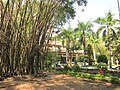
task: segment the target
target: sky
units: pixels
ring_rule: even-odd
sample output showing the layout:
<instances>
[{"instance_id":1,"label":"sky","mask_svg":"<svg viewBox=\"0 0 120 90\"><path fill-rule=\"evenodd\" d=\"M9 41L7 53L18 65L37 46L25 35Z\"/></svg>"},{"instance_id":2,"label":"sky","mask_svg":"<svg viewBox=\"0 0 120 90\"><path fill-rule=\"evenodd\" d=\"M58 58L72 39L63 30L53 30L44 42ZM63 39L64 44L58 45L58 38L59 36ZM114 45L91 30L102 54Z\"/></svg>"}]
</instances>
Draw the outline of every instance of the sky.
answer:
<instances>
[{"instance_id":1,"label":"sky","mask_svg":"<svg viewBox=\"0 0 120 90\"><path fill-rule=\"evenodd\" d=\"M93 21L99 17L104 17L105 16L105 12L106 14L110 9L114 15L115 13L115 18L119 18L119 17L118 7L117 0L88 0L87 6L83 7L81 7L76 5L74 6L76 9L76 16L73 21L72 19L70 23L70 24L72 28L73 28L77 27L78 19L80 21L84 21L85 22L89 20ZM98 27L98 25L95 24L93 28L95 31ZM84 12L82 12L82 10L84 7ZM65 26L68 27L68 25Z\"/></svg>"}]
</instances>

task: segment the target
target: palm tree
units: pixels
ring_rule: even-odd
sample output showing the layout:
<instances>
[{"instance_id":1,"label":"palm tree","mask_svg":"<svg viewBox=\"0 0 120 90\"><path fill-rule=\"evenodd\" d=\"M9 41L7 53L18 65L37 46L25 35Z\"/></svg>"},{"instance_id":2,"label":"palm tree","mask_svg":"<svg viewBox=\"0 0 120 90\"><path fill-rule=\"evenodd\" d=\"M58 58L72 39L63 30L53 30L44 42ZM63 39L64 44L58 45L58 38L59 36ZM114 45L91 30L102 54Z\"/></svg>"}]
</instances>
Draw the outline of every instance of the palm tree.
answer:
<instances>
[{"instance_id":1,"label":"palm tree","mask_svg":"<svg viewBox=\"0 0 120 90\"><path fill-rule=\"evenodd\" d=\"M68 29L63 28L61 32L58 34L57 39L58 37L61 41L62 40L63 47L67 48L66 49L66 63L71 64L70 56L71 58L70 53L71 46L73 39L73 33L74 35L72 28L68 28ZM64 44L65 44L65 45L64 46Z\"/></svg>"},{"instance_id":2,"label":"palm tree","mask_svg":"<svg viewBox=\"0 0 120 90\"><path fill-rule=\"evenodd\" d=\"M93 25L92 24L90 21L87 21L86 23L78 21L78 26L75 30L75 32L80 32L78 36L79 40L83 46L84 52L84 65L85 65L86 51L86 41L87 35L87 31L90 30Z\"/></svg>"},{"instance_id":3,"label":"palm tree","mask_svg":"<svg viewBox=\"0 0 120 90\"><path fill-rule=\"evenodd\" d=\"M96 49L96 50L98 54L107 55L109 54L109 52L106 46L105 47L105 43L102 38L99 38L98 43Z\"/></svg>"},{"instance_id":4,"label":"palm tree","mask_svg":"<svg viewBox=\"0 0 120 90\"><path fill-rule=\"evenodd\" d=\"M102 37L105 42L106 46L108 47L109 53L109 63L108 61L109 68L112 68L113 57L112 56L112 44L111 44L114 39L116 39L116 30L115 32L116 28L115 25L120 21L118 19L114 19L113 17L113 13L112 15L111 11L109 11L104 18L102 18L100 17L95 20L96 23L101 24L101 25L97 32L98 36L102 31L103 33Z\"/></svg>"},{"instance_id":5,"label":"palm tree","mask_svg":"<svg viewBox=\"0 0 120 90\"><path fill-rule=\"evenodd\" d=\"M120 29L117 33L117 37L119 38L111 43L114 45L113 49L113 53L114 55L113 56L117 64L118 65L119 65L120 59Z\"/></svg>"},{"instance_id":6,"label":"palm tree","mask_svg":"<svg viewBox=\"0 0 120 90\"><path fill-rule=\"evenodd\" d=\"M93 58L95 62L95 64L97 64L96 53L96 45L98 45L99 39L97 36L97 35L93 30L89 30L89 42L92 46L93 50Z\"/></svg>"},{"instance_id":7,"label":"palm tree","mask_svg":"<svg viewBox=\"0 0 120 90\"><path fill-rule=\"evenodd\" d=\"M91 44L88 44L87 47L87 55L88 61L88 65L92 65L93 55L93 49Z\"/></svg>"}]
</instances>

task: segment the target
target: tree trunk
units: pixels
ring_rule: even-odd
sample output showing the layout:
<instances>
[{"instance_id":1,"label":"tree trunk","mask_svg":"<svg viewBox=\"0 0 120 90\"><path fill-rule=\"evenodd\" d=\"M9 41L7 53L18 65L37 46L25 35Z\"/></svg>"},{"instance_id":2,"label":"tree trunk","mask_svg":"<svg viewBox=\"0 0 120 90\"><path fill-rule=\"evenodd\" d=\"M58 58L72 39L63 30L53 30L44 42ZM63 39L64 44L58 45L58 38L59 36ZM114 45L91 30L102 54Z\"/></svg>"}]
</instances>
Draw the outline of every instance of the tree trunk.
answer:
<instances>
[{"instance_id":1,"label":"tree trunk","mask_svg":"<svg viewBox=\"0 0 120 90\"><path fill-rule=\"evenodd\" d=\"M112 67L112 66L113 62L112 64L113 60L112 49L110 45L109 47L109 62L108 60L109 69L113 68Z\"/></svg>"},{"instance_id":2,"label":"tree trunk","mask_svg":"<svg viewBox=\"0 0 120 90\"><path fill-rule=\"evenodd\" d=\"M109 60L108 65L109 65L108 69L111 69L112 67L113 56L112 53L111 41L112 40L108 39L108 43L110 44L108 44L109 56ZM107 25L108 31L108 37L109 39L110 38L110 30Z\"/></svg>"},{"instance_id":3,"label":"tree trunk","mask_svg":"<svg viewBox=\"0 0 120 90\"><path fill-rule=\"evenodd\" d=\"M55 1L49 0L47 1L41 0L35 3L35 0L23 0L25 1L23 4L21 0L6 0L6 2L4 2L4 0L2 0L0 2L1 7L0 5L1 12L0 10L1 15L0 26L0 73L2 74L6 74L10 73L11 75L12 76L16 71L17 70L17 73L20 72L28 74L34 74L35 71L34 66L36 66L36 72L38 72L38 67L40 63L39 59L41 59L41 68L45 69L44 68L44 59L42 54L42 59L39 57L41 57L38 53L36 61L35 58L36 54L33 53L37 52L31 49L35 49L37 45L40 49L40 51L38 48L38 51L43 52L45 52L45 45L47 45L46 42L50 37L50 35L46 33L51 32L51 31L55 22L56 14L57 16L56 11L59 4L60 3ZM38 37L38 39L35 38Z\"/></svg>"},{"instance_id":4,"label":"tree trunk","mask_svg":"<svg viewBox=\"0 0 120 90\"><path fill-rule=\"evenodd\" d=\"M84 54L84 59L83 63L84 61L84 66L86 66L86 60L85 62L86 56L86 37L85 39L86 35L85 37L85 32L83 32L83 42Z\"/></svg>"},{"instance_id":5,"label":"tree trunk","mask_svg":"<svg viewBox=\"0 0 120 90\"><path fill-rule=\"evenodd\" d=\"M69 61L69 41L67 41L66 46L66 62L68 65Z\"/></svg>"},{"instance_id":6,"label":"tree trunk","mask_svg":"<svg viewBox=\"0 0 120 90\"><path fill-rule=\"evenodd\" d=\"M95 43L93 46L93 53L95 64L97 64L96 54L95 47Z\"/></svg>"}]
</instances>

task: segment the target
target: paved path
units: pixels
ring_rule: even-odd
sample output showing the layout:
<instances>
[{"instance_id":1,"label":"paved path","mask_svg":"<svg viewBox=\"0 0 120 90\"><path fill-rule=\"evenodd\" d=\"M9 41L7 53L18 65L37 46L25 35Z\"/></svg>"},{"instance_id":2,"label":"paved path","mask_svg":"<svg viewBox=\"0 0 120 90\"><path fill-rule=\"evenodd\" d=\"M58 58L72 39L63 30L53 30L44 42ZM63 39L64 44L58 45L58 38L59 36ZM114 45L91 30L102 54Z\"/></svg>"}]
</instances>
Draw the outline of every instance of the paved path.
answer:
<instances>
[{"instance_id":1,"label":"paved path","mask_svg":"<svg viewBox=\"0 0 120 90\"><path fill-rule=\"evenodd\" d=\"M111 83L99 81L89 80L91 79L85 79L77 77L72 77L68 75L61 74L57 74L53 73L55 74L50 73L47 77L41 77L35 78L31 76L22 76L12 77L5 80L1 82L0 83L0 90L120 90L120 86L114 85L111 84Z\"/></svg>"}]
</instances>

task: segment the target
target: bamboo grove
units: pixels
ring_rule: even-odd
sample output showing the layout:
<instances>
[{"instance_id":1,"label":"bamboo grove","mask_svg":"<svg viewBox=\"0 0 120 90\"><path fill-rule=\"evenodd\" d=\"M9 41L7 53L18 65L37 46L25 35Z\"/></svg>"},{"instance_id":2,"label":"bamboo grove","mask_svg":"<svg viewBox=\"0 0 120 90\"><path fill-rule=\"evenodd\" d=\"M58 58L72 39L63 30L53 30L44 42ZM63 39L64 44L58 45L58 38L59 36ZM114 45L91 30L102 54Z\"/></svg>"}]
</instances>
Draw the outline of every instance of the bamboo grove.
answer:
<instances>
[{"instance_id":1,"label":"bamboo grove","mask_svg":"<svg viewBox=\"0 0 120 90\"><path fill-rule=\"evenodd\" d=\"M39 70L44 69L44 60L47 48L47 44L52 33L54 24L56 19L57 13L56 14L58 8L57 8L60 4L61 2L57 0L0 0L0 45L0 76L6 76L10 75L11 76L19 74L35 74L39 72Z\"/></svg>"}]
</instances>

